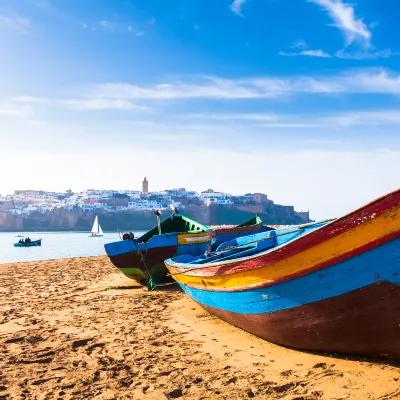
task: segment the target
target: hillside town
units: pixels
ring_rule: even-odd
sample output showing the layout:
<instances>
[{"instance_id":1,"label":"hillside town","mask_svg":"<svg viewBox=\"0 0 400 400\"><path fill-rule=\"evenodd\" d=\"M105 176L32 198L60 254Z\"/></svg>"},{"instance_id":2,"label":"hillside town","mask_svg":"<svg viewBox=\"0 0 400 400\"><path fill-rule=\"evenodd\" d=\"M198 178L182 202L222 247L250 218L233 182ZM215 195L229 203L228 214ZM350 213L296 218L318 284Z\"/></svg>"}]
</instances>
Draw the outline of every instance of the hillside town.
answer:
<instances>
[{"instance_id":1,"label":"hillside town","mask_svg":"<svg viewBox=\"0 0 400 400\"><path fill-rule=\"evenodd\" d=\"M131 215L132 217L150 213L156 210L167 213L171 209L177 209L199 219L206 223L219 223L210 216L210 210L217 208L220 214L227 210L245 212L262 214L275 207L283 207L288 215L294 213L300 221L309 222L309 212L295 212L293 206L278 206L264 194L258 193L250 193L239 196L234 196L228 193L221 192L210 189L199 192L186 190L185 188L170 189L154 192L149 191L149 181L144 177L141 190L100 190L90 189L80 192L74 192L70 189L62 193L39 190L15 190L14 194L0 195L0 227L9 225L10 221L17 219L26 220L35 216L39 219L38 215L57 214L63 213L81 215L88 213L100 214L110 216L117 214ZM282 221L277 222L287 223L292 221Z\"/></svg>"},{"instance_id":2,"label":"hillside town","mask_svg":"<svg viewBox=\"0 0 400 400\"><path fill-rule=\"evenodd\" d=\"M24 218L35 212L45 213L50 211L59 210L75 211L80 209L82 212L101 211L111 212L128 211L165 210L172 207L184 210L185 206L190 203L207 206L211 204L235 204L245 203L253 200L253 195L249 194L243 196L235 197L227 193L215 192L211 189L202 192L188 191L184 188L152 192L148 192L148 180L144 178L141 191L133 190L97 190L91 189L75 193L68 189L65 193L50 192L39 190L16 190L14 194L4 196L0 196L0 210Z\"/></svg>"}]
</instances>

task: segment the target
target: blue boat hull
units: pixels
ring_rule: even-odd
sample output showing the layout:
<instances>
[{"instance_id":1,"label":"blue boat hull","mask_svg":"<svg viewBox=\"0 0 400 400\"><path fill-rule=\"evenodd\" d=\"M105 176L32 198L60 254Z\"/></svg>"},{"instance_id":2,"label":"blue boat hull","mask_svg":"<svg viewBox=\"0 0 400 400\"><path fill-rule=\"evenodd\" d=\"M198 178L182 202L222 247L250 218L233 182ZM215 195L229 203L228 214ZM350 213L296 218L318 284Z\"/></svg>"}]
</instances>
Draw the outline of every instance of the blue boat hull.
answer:
<instances>
[{"instance_id":1,"label":"blue boat hull","mask_svg":"<svg viewBox=\"0 0 400 400\"><path fill-rule=\"evenodd\" d=\"M232 324L269 341L290 347L306 350L355 354L392 359L400 362L400 237L368 251L320 271L316 271L300 277L273 285L256 289L237 291L215 291L196 289L180 283L181 288L205 309L211 313Z\"/></svg>"}]
</instances>

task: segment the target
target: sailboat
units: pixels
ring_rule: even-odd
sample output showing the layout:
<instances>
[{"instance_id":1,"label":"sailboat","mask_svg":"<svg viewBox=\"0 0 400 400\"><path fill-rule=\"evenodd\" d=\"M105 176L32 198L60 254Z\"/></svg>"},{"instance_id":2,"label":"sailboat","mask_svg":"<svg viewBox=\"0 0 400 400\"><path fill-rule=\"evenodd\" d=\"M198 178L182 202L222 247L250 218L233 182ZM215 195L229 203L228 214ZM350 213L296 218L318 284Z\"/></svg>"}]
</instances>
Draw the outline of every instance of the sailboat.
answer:
<instances>
[{"instance_id":1,"label":"sailboat","mask_svg":"<svg viewBox=\"0 0 400 400\"><path fill-rule=\"evenodd\" d=\"M100 237L104 235L101 227L98 221L98 217L96 215L94 223L92 228L90 237Z\"/></svg>"}]
</instances>

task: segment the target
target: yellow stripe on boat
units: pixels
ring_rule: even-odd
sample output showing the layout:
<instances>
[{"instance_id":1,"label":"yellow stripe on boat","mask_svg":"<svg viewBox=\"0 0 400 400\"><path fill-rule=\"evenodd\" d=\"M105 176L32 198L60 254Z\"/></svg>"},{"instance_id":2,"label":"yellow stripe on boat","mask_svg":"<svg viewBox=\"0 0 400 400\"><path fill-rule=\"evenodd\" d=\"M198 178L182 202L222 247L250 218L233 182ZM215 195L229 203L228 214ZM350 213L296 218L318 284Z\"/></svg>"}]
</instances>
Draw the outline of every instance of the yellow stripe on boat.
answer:
<instances>
[{"instance_id":1,"label":"yellow stripe on boat","mask_svg":"<svg viewBox=\"0 0 400 400\"><path fill-rule=\"evenodd\" d=\"M270 265L249 270L220 276L199 276L183 274L174 275L174 278L181 283L194 287L205 288L221 288L219 289L258 285L270 281L274 281L289 275L295 274L300 272L361 247L369 243L400 230L400 206L399 206L383 214L366 222L360 220L360 225L318 245L312 247L293 256ZM171 267L169 272L177 273L182 270ZM226 263L220 266L227 266L230 264ZM194 274L197 272L193 271L187 274ZM315 231L314 235L319 234ZM219 266L216 262L215 267Z\"/></svg>"},{"instance_id":2,"label":"yellow stripe on boat","mask_svg":"<svg viewBox=\"0 0 400 400\"><path fill-rule=\"evenodd\" d=\"M178 244L181 245L190 244L203 243L211 240L212 236L211 234L205 234L204 232L197 234L179 234L178 237Z\"/></svg>"}]
</instances>

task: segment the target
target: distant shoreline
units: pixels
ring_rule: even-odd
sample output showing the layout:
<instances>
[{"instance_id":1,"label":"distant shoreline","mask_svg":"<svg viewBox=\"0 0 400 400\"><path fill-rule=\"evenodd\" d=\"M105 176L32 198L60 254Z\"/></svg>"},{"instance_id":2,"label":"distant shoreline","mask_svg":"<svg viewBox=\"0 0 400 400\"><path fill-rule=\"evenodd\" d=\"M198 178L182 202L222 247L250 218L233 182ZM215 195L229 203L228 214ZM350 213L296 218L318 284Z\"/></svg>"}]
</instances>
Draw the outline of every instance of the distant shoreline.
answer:
<instances>
[{"instance_id":1,"label":"distant shoreline","mask_svg":"<svg viewBox=\"0 0 400 400\"><path fill-rule=\"evenodd\" d=\"M68 228L70 229L59 229L43 230L45 229L37 230L0 230L0 233L90 233L91 231L87 229L81 230L83 229L74 229ZM149 229L140 229L128 228L130 229L108 230L103 230L104 233L115 233L136 232L145 232ZM236 225L210 225L209 227L213 230L230 228ZM280 225L264 224L267 226L274 229L281 229L292 226L294 225Z\"/></svg>"}]
</instances>

